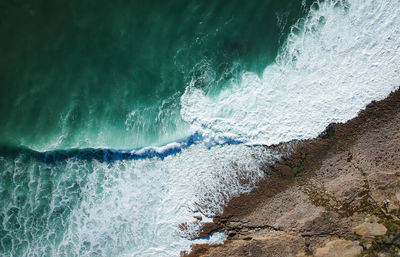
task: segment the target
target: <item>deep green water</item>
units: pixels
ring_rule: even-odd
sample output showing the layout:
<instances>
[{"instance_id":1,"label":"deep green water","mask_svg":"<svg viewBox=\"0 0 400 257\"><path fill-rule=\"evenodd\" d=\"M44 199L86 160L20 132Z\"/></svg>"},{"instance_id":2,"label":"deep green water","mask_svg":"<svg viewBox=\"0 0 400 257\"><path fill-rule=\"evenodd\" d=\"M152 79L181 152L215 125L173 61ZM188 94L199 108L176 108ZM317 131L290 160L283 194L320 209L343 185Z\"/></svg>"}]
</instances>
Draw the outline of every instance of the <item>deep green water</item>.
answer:
<instances>
[{"instance_id":1,"label":"deep green water","mask_svg":"<svg viewBox=\"0 0 400 257\"><path fill-rule=\"evenodd\" d=\"M196 169L201 177L203 161L194 149L178 162L182 167L177 166L174 159L165 162L155 159L132 161L125 160L110 163L102 160L102 153L83 149L83 154L75 158L76 152L61 152L73 148L106 148L129 149L172 142L192 133L180 116L180 98L188 84L193 81L208 94L214 94L239 79L243 70L261 73L266 66L273 61L289 27L305 12L300 1L195 1L191 0L157 1L103 1L65 1L41 0L33 1L8 0L0 2L0 242L0 256L172 256L189 245L174 232L178 223L182 221L177 213L167 214L171 206L164 207L164 197L173 203L182 196L169 196L191 176L179 175L196 162L190 156L195 155L199 162ZM49 162L47 156L23 149L27 148L39 151L61 150L59 157ZM217 163L210 162L207 171L221 164L222 156ZM160 221L160 212L168 218L168 223ZM190 193L185 193L186 198L191 200ZM178 204L185 206L182 198Z\"/></svg>"},{"instance_id":2,"label":"deep green water","mask_svg":"<svg viewBox=\"0 0 400 257\"><path fill-rule=\"evenodd\" d=\"M191 79L195 78L197 85L210 94L217 92L230 80L237 80L242 70L260 72L273 61L290 25L304 14L303 2L298 0L228 1L154 1L103 1L60 1L40 0L36 1L6 0L0 2L0 144L22 145L38 150L92 147L133 148L154 144L159 145L188 135L187 127L181 119L179 113L179 99Z\"/></svg>"},{"instance_id":3,"label":"deep green water","mask_svg":"<svg viewBox=\"0 0 400 257\"><path fill-rule=\"evenodd\" d=\"M400 85L400 0L322 0L315 3L297 0L211 1L178 0L168 1L110 1L2 0L0 7L0 256L92 257L107 256L172 257L196 243L222 242L226 236L224 232L216 233L210 238L192 240L197 234L201 225L195 216L202 215L202 223L221 213L231 198L251 191L280 156L265 149L264 145L314 138L333 122L347 122L371 101L382 99Z\"/></svg>"}]
</instances>

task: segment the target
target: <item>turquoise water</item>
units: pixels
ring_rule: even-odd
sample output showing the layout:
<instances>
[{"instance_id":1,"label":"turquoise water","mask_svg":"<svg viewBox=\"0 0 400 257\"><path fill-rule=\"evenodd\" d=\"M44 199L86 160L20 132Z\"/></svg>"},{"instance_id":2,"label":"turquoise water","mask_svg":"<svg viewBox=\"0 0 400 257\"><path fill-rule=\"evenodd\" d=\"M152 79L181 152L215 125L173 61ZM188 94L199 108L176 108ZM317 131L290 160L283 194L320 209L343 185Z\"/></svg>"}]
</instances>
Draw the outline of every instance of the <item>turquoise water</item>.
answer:
<instances>
[{"instance_id":1,"label":"turquoise water","mask_svg":"<svg viewBox=\"0 0 400 257\"><path fill-rule=\"evenodd\" d=\"M42 151L87 148L106 148L129 149L172 142L190 135L189 126L182 119L180 113L180 98L191 80L196 80L196 87L202 88L210 95L217 93L232 80L238 80L242 70L262 71L266 65L274 60L283 37L290 27L305 11L299 1L254 1L247 3L240 1L82 1L1 1L0 6L0 72L0 146L1 179L0 183L1 205L0 228L0 254L18 256L108 256L139 252L150 246L154 236L150 224L127 225L137 223L145 209L152 210L161 203L151 187L144 194L152 195L139 200L135 193L131 197L134 201L129 208L109 216L120 219L119 224L102 217L107 224L116 228L108 233L104 223L88 215L100 202L108 208L109 198L118 202L115 190L122 185L119 178L127 169L103 161L101 153L97 155L88 150L82 154L88 158L79 159L76 152L64 152L69 158L55 157L55 162L24 148ZM151 177L142 181L134 171L124 183L147 190L142 184L156 184ZM145 169L154 176L154 168ZM83 223L86 232L79 231ZM81 207L88 203L92 207ZM94 223L98 231L93 230ZM166 234L174 240L178 239Z\"/></svg>"},{"instance_id":2,"label":"turquoise water","mask_svg":"<svg viewBox=\"0 0 400 257\"><path fill-rule=\"evenodd\" d=\"M74 1L62 2L41 0L37 1L2 1L0 11L0 50L2 54L0 61L0 104L0 143L25 146L41 151L62 148L105 147L128 149L155 144L159 145L189 135L187 125L179 118L180 98L191 79L196 78L199 86L215 94L228 80L237 79L242 70L261 72L275 57L284 33L305 12L300 1L252 1L248 3L241 1L144 1Z\"/></svg>"},{"instance_id":3,"label":"turquoise water","mask_svg":"<svg viewBox=\"0 0 400 257\"><path fill-rule=\"evenodd\" d=\"M352 118L371 101L382 99L400 86L400 6L398 0L265 1L144 1L70 1L66 2L9 0L0 4L0 256L178 256L182 250L190 251L191 243L221 243L227 236L222 232L216 233L208 239L194 239L203 223L222 213L224 207L232 197L252 191L268 171L264 169L282 156L262 146L316 137L331 122L344 122ZM196 217L203 216L200 223Z\"/></svg>"}]
</instances>

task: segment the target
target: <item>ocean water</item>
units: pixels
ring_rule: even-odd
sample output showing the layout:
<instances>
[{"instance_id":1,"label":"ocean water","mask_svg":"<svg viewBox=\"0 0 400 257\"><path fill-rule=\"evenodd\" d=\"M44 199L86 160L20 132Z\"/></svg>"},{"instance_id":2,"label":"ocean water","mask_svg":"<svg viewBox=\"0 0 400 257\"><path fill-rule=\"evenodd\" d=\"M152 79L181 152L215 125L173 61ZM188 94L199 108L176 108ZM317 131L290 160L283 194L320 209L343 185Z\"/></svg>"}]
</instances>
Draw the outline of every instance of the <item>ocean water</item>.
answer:
<instances>
[{"instance_id":1,"label":"ocean water","mask_svg":"<svg viewBox=\"0 0 400 257\"><path fill-rule=\"evenodd\" d=\"M90 147L128 149L169 143L190 135L190 129L180 116L180 99L191 79L195 78L198 86L203 88L212 95L233 79L238 80L242 71L247 70L261 73L267 64L273 62L280 42L284 40L282 30L289 31L289 23L293 23L305 12L300 1L255 1L245 4L241 1L189 1L177 0L165 2L157 0L143 1L116 0L112 2L101 0L57 2L48 0L30 1L15 1L8 0L0 2L0 29L1 69L0 114L2 118L0 122L1 143L25 146L40 151L59 149Z\"/></svg>"},{"instance_id":2,"label":"ocean water","mask_svg":"<svg viewBox=\"0 0 400 257\"><path fill-rule=\"evenodd\" d=\"M223 231L209 238L193 240L201 224L222 212L224 206L233 196L251 191L265 174L264 165L279 158L278 154L265 149L264 145L316 137L330 122L344 122L352 118L371 101L382 99L400 85L400 0L262 1L159 1L93 1L60 3L56 1L9 1L0 2L0 116L0 256L178 256L181 251L190 249L190 244L202 242L222 242L225 237ZM196 218L197 214L204 218L200 223Z\"/></svg>"}]
</instances>

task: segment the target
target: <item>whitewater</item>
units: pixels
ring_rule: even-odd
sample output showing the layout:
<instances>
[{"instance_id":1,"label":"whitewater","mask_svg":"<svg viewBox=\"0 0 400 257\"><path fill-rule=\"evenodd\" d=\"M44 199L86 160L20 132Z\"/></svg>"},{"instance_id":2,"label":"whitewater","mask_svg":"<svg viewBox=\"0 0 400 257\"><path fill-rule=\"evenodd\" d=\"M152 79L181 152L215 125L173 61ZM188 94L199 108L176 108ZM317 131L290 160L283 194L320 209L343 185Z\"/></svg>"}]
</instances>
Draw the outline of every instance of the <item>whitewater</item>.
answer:
<instances>
[{"instance_id":1,"label":"whitewater","mask_svg":"<svg viewBox=\"0 0 400 257\"><path fill-rule=\"evenodd\" d=\"M238 80L232 80L218 93L210 94L195 82L211 83L215 80L214 71L202 62L203 76L192 79L180 97L180 117L189 128L181 134L191 136L160 147L148 147L132 150L107 150L85 149L73 153L53 150L30 153L31 149L12 155L0 156L0 170L4 171L0 185L2 196L0 200L1 246L3 256L179 256L181 251L189 251L192 243L218 243L225 239L224 232L215 233L212 237L194 240L202 223L212 220L234 196L250 192L264 176L266 171L262 167L280 158L279 154L266 149L264 145L314 138L333 122L344 122L352 118L371 101L383 99L400 85L400 0L316 1L305 16L293 25L274 62L266 67L261 76L251 72L243 72ZM202 220L195 219L200 215Z\"/></svg>"}]
</instances>

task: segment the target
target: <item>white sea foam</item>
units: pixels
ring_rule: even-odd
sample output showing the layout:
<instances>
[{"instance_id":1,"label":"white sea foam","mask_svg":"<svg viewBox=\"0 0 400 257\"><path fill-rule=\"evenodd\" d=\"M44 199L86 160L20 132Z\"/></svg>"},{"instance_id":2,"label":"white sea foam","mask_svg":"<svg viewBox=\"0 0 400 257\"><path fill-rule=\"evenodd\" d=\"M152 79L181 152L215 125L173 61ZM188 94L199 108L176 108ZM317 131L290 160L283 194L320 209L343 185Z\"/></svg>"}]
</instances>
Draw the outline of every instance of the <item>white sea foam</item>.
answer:
<instances>
[{"instance_id":1,"label":"white sea foam","mask_svg":"<svg viewBox=\"0 0 400 257\"><path fill-rule=\"evenodd\" d=\"M400 84L399 74L400 64L400 0L350 0L346 1L325 1L312 9L307 17L295 26L278 56L276 63L267 67L261 77L249 72L243 74L241 82L212 97L207 95L191 83L181 99L181 114L183 119L190 124L192 131L201 132L204 136L222 143L228 138L243 141L249 144L268 144L313 137L319 134L329 123L345 121L355 116L357 112L372 100L384 98ZM67 219L54 223L64 226L62 237L57 242L56 229L48 223L45 235L32 238L28 235L20 242L29 242L24 256L50 252L54 255L85 256L97 255L104 256L178 256L181 250L188 250L192 241L187 238L195 234L199 225L194 216L200 213L211 217L222 212L222 208L233 196L250 191L264 174L260 167L263 163L271 161L275 156L261 147L251 147L244 145L219 145L209 148L204 144L195 144L174 155L166 156L163 160L156 158L117 161L111 164L94 161L84 161L72 158L55 166L41 164L33 165L26 171L32 182L40 174L44 176L49 172L54 176L53 180L50 221L59 211L58 207L69 202L78 186L80 201L70 212ZM33 198L29 206L41 205L35 195L44 187L38 181L27 184ZM154 151L159 153L169 148L179 147L181 144L173 144ZM16 164L10 164L16 175L21 167ZM216 238L223 241L223 236L219 233ZM70 187L74 190L63 190Z\"/></svg>"},{"instance_id":2,"label":"white sea foam","mask_svg":"<svg viewBox=\"0 0 400 257\"><path fill-rule=\"evenodd\" d=\"M52 164L43 164L33 159L28 160L22 155L15 160L1 160L1 164L14 176L15 187L29 197L23 202L17 199L19 194L15 191L10 201L1 205L0 212L8 225L7 220L14 219L13 208L21 209L18 214L19 229L10 230L10 235L18 236L12 241L15 249L24 249L22 256L39 256L45 253L55 256L91 256L95 254L103 256L178 256L181 250L189 250L192 236L196 235L200 224L193 216L203 215L203 221L211 221L212 216L222 212L222 207L233 196L250 191L258 180L263 177L263 171L259 168L270 154L264 147L250 148L244 145L216 146L210 149L203 145L194 145L181 153L166 157L162 160L158 158L118 161L111 164L72 158ZM195 242L221 242L224 238L224 234L219 233L209 240L204 239ZM45 206L49 209L37 216L32 215ZM0 183L1 189L8 186Z\"/></svg>"},{"instance_id":3,"label":"white sea foam","mask_svg":"<svg viewBox=\"0 0 400 257\"><path fill-rule=\"evenodd\" d=\"M190 125L193 132L199 132L206 138L222 143L228 138L243 141L248 144L272 144L291 140L315 137L331 122L343 122L355 116L359 110L371 101L384 98L399 85L400 51L400 1L349 0L345 1L326 1L314 6L308 15L294 26L275 63L267 67L261 77L249 72L243 74L240 83L233 85L216 96L207 96L202 90L195 87L193 81L181 98L181 116ZM193 216L198 212L211 217L222 212L222 208L233 196L250 191L264 174L260 169L261 164L273 160L273 155L261 147L248 147L244 145L222 145L209 148L202 144L194 144L176 155L167 156L163 160L155 158L132 161L119 161L112 165L93 162L93 171L89 176L90 181L85 188L83 200L79 207L72 211L68 228L63 240L67 244L77 244L72 249L81 249L84 242L90 242L93 251L101 251L105 255L150 256L177 256L181 250L188 250L191 242L188 237L195 234L200 225Z\"/></svg>"},{"instance_id":4,"label":"white sea foam","mask_svg":"<svg viewBox=\"0 0 400 257\"><path fill-rule=\"evenodd\" d=\"M190 123L193 131L199 131L211 137L230 137L251 144L272 144L297 139L315 138L330 122L343 122L353 117L372 100L382 99L399 86L400 54L400 1L378 0L350 0L348 1L324 1L319 4L314 4L308 16L298 22L293 28L275 63L267 67L261 77L249 72L243 74L241 82L213 97L207 96L202 90L195 87L193 80L181 99L181 114L184 120Z\"/></svg>"}]
</instances>

